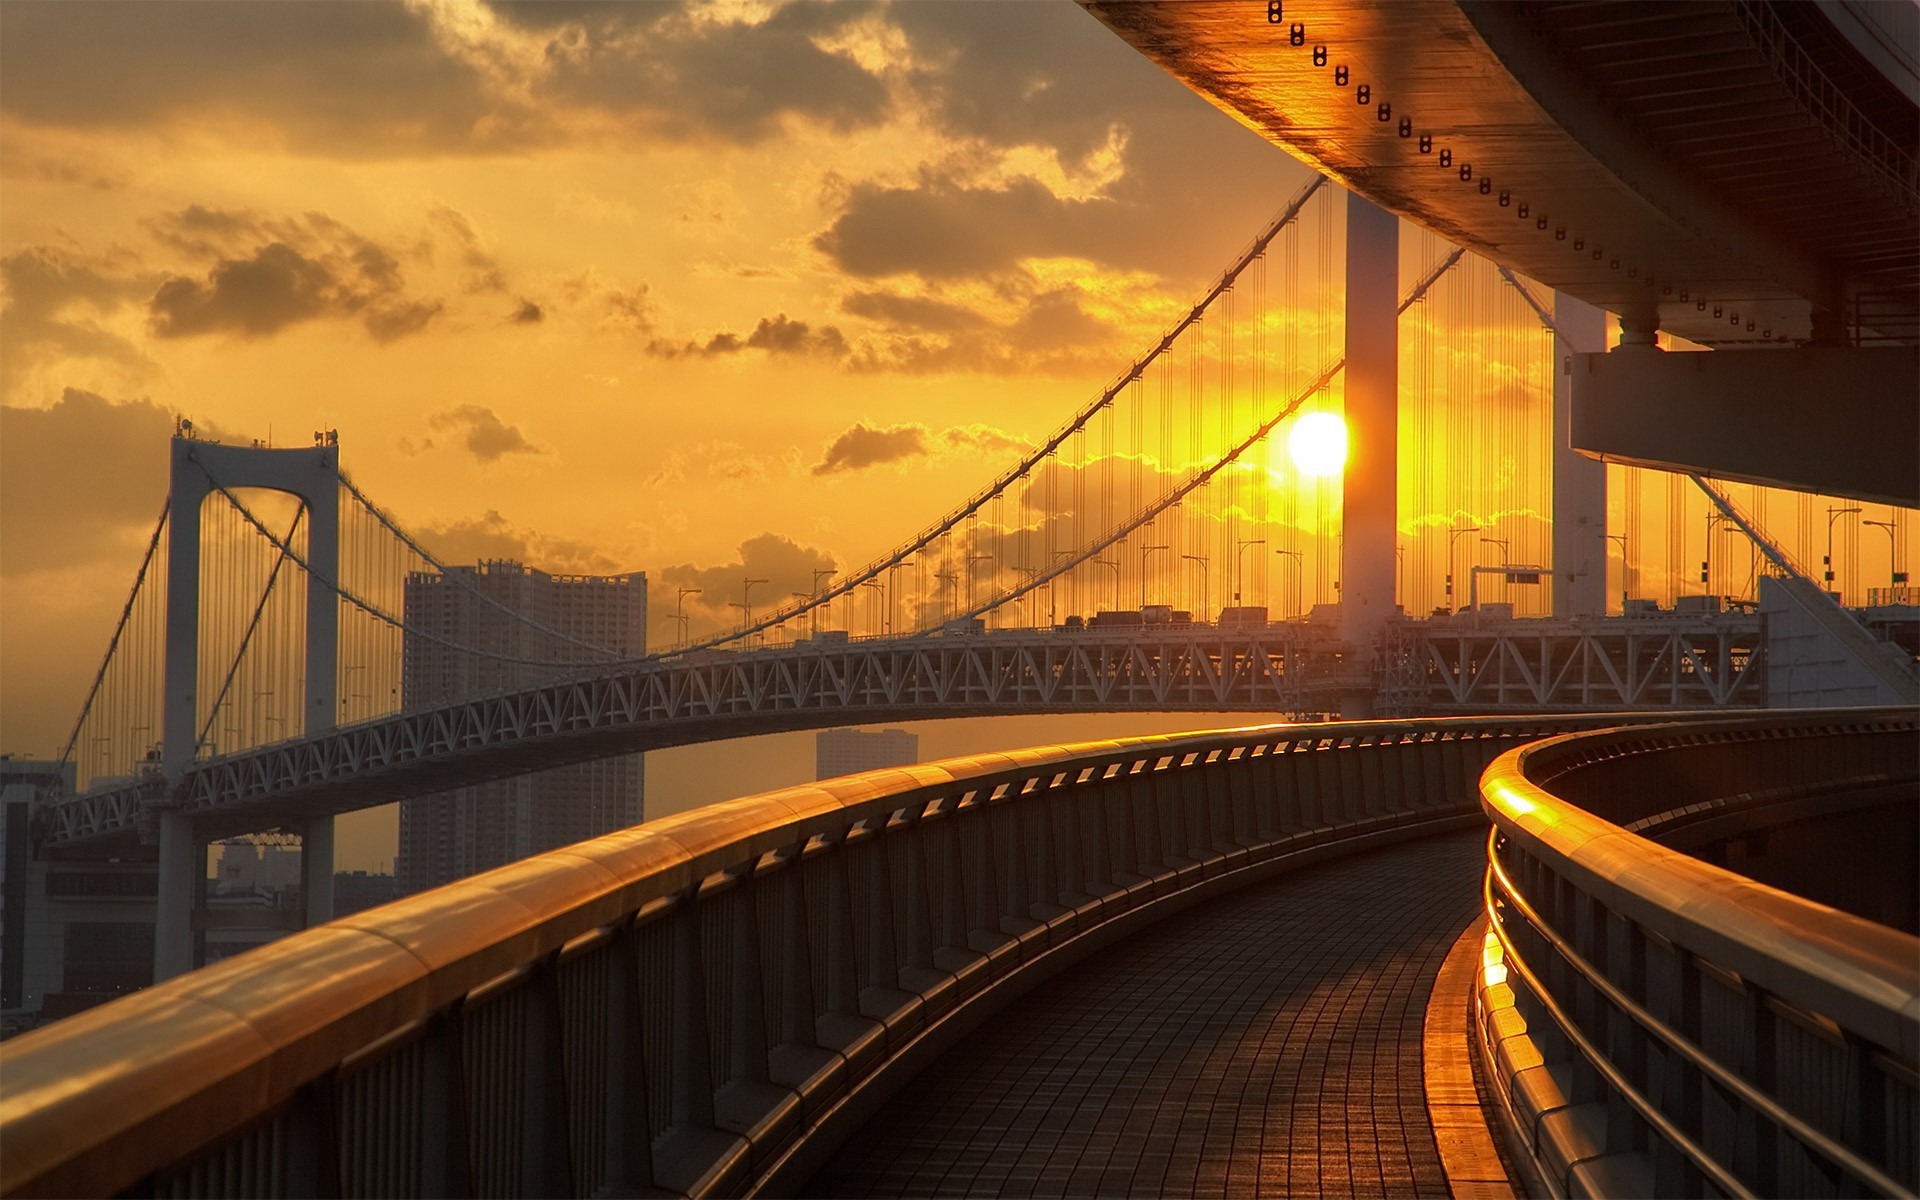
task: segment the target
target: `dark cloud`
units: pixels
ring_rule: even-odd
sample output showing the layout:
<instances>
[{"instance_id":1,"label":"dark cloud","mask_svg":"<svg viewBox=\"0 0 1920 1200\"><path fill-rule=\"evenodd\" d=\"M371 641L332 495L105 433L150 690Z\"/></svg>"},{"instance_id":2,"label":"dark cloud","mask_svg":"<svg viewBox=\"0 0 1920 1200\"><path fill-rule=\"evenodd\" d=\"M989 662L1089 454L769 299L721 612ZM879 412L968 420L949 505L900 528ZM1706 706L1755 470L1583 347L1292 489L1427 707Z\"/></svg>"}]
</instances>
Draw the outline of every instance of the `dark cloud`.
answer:
<instances>
[{"instance_id":1,"label":"dark cloud","mask_svg":"<svg viewBox=\"0 0 1920 1200\"><path fill-rule=\"evenodd\" d=\"M368 312L364 320L366 330L377 342L386 343L421 332L434 317L444 311L444 307L439 301L414 301L376 308Z\"/></svg>"},{"instance_id":2,"label":"dark cloud","mask_svg":"<svg viewBox=\"0 0 1920 1200\"><path fill-rule=\"evenodd\" d=\"M539 324L544 318L545 314L542 306L532 301L523 298L516 309L508 317L509 323L522 324Z\"/></svg>"},{"instance_id":3,"label":"dark cloud","mask_svg":"<svg viewBox=\"0 0 1920 1200\"><path fill-rule=\"evenodd\" d=\"M541 5L516 7L515 20L533 22L550 33L549 58L557 68L546 89L558 100L615 115L641 119L654 131L685 140L717 139L745 145L778 134L788 119L798 118L844 131L877 124L888 115L890 103L885 83L849 58L821 49L820 42L866 14L867 5L789 4L757 24L727 20L656 5L620 5L555 20Z\"/></svg>"},{"instance_id":4,"label":"dark cloud","mask_svg":"<svg viewBox=\"0 0 1920 1200\"><path fill-rule=\"evenodd\" d=\"M691 340L678 343L664 339L653 339L648 346L648 353L661 357L716 357L736 354L748 350L760 350L772 355L816 355L833 358L845 357L850 347L839 328L831 325L816 327L781 314L760 319L753 331L744 337L731 331L722 331L709 336L705 341Z\"/></svg>"},{"instance_id":5,"label":"dark cloud","mask_svg":"<svg viewBox=\"0 0 1920 1200\"><path fill-rule=\"evenodd\" d=\"M130 577L140 547L136 544L150 532L166 496L170 441L175 416L147 399L116 403L93 393L70 388L49 408L0 407L0 571L10 575L125 558Z\"/></svg>"},{"instance_id":6,"label":"dark cloud","mask_svg":"<svg viewBox=\"0 0 1920 1200\"><path fill-rule=\"evenodd\" d=\"M147 367L146 357L131 343L102 324L102 319L136 300L153 288L153 277L127 271L126 267L49 246L30 246L0 258L0 281L5 285L5 304L0 309L0 385L10 394L18 374L34 361L61 356L106 360L132 367Z\"/></svg>"},{"instance_id":7,"label":"dark cloud","mask_svg":"<svg viewBox=\"0 0 1920 1200\"><path fill-rule=\"evenodd\" d=\"M436 431L456 435L468 451L483 463L492 463L509 454L537 454L541 450L526 438L517 426L507 425L489 407L473 404L468 404L431 415L428 420L429 426ZM431 448L435 443L428 441L416 447L416 451Z\"/></svg>"},{"instance_id":8,"label":"dark cloud","mask_svg":"<svg viewBox=\"0 0 1920 1200\"><path fill-rule=\"evenodd\" d=\"M681 588L699 588L699 595L686 597L682 610L697 619L689 625L694 633L739 623L745 579L758 579L745 598L758 613L788 602L794 592L811 593L816 587L815 571L836 570L836 560L830 552L797 543L785 536L769 532L741 542L737 561L704 567L689 563L669 566L652 574L656 584L650 591L650 642L667 643L677 639L678 627L672 616Z\"/></svg>"},{"instance_id":9,"label":"dark cloud","mask_svg":"<svg viewBox=\"0 0 1920 1200\"><path fill-rule=\"evenodd\" d=\"M157 338L176 338L221 334L250 338L266 337L311 319L359 318L370 336L383 343L421 332L444 308L438 301L408 297L399 255L322 213L308 213L295 218L268 217L252 212L214 209L196 205L151 220L148 227L165 243L186 253L216 258L202 279L178 274L159 284L148 303L149 326Z\"/></svg>"},{"instance_id":10,"label":"dark cloud","mask_svg":"<svg viewBox=\"0 0 1920 1200\"><path fill-rule=\"evenodd\" d=\"M456 148L485 151L520 144L541 124L520 106L498 99L481 71L442 50L423 15L400 5L307 3L285 4L158 4L127 0L103 3L0 3L0 111L25 123L73 128L120 128L178 124L267 124L295 148L362 157Z\"/></svg>"},{"instance_id":11,"label":"dark cloud","mask_svg":"<svg viewBox=\"0 0 1920 1200\"><path fill-rule=\"evenodd\" d=\"M949 448L958 451L967 451L991 454L1009 454L1025 450L1030 445L1027 441L985 424L976 423L966 426L948 428L942 435L942 439Z\"/></svg>"},{"instance_id":12,"label":"dark cloud","mask_svg":"<svg viewBox=\"0 0 1920 1200\"><path fill-rule=\"evenodd\" d=\"M935 299L873 291L853 293L842 300L842 308L850 314L867 318L897 329L909 329L940 333L948 333L982 328L990 323L981 315L961 306Z\"/></svg>"},{"instance_id":13,"label":"dark cloud","mask_svg":"<svg viewBox=\"0 0 1920 1200\"><path fill-rule=\"evenodd\" d=\"M436 238L450 241L454 254L467 271L463 285L468 292L501 291L505 286L504 275L499 263L471 218L450 206L442 204L431 209L428 215L429 227Z\"/></svg>"},{"instance_id":14,"label":"dark cloud","mask_svg":"<svg viewBox=\"0 0 1920 1200\"><path fill-rule=\"evenodd\" d=\"M1087 256L1094 247L1095 209L1111 207L1110 202L1062 200L1034 179L1019 179L1003 188L974 188L930 178L912 189L865 183L854 187L841 214L813 243L841 269L858 276L877 277L912 273L931 280L990 275L1014 269L1026 257L1072 255Z\"/></svg>"},{"instance_id":15,"label":"dark cloud","mask_svg":"<svg viewBox=\"0 0 1920 1200\"><path fill-rule=\"evenodd\" d=\"M639 333L650 333L654 327L654 310L648 286L644 283L627 290L612 290L607 295L605 324Z\"/></svg>"},{"instance_id":16,"label":"dark cloud","mask_svg":"<svg viewBox=\"0 0 1920 1200\"><path fill-rule=\"evenodd\" d=\"M928 453L928 428L922 424L912 423L890 426L871 426L861 421L839 435L829 444L821 461L811 469L814 475L827 475L857 470Z\"/></svg>"},{"instance_id":17,"label":"dark cloud","mask_svg":"<svg viewBox=\"0 0 1920 1200\"><path fill-rule=\"evenodd\" d=\"M448 566L474 565L488 559L506 559L551 572L603 574L621 573L635 568L616 561L589 542L559 537L516 526L496 510L487 510L482 516L420 525L413 529L426 547Z\"/></svg>"},{"instance_id":18,"label":"dark cloud","mask_svg":"<svg viewBox=\"0 0 1920 1200\"><path fill-rule=\"evenodd\" d=\"M205 283L184 277L171 278L157 290L150 304L151 325L156 336L166 338L225 332L251 337L263 336L329 311L336 303L336 282L330 270L280 242L259 248L249 259L220 261L212 269Z\"/></svg>"}]
</instances>

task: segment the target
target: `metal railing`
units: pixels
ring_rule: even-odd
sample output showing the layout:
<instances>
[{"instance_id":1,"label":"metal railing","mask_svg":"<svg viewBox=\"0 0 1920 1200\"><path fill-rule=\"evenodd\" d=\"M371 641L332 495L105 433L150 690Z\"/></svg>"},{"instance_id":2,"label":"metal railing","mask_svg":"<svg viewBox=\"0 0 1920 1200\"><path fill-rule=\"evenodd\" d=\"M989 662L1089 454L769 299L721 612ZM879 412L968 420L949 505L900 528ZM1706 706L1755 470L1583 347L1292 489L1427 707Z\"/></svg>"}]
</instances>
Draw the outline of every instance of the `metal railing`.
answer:
<instances>
[{"instance_id":1,"label":"metal railing","mask_svg":"<svg viewBox=\"0 0 1920 1200\"><path fill-rule=\"evenodd\" d=\"M563 849L304 932L0 1045L0 1194L27 1195L499 1195L788 1192L927 1059L1046 973L1179 908L1299 863L1366 844L1480 824L1474 781L1499 752L1549 734L1620 722L1608 715L1282 726L1033 749L868 774L735 800Z\"/></svg>"},{"instance_id":2,"label":"metal railing","mask_svg":"<svg viewBox=\"0 0 1920 1200\"><path fill-rule=\"evenodd\" d=\"M1651 841L1717 820L1722 831L1743 832L1829 810L1838 802L1911 803L1920 779L1920 710L1852 710L1654 725L1557 737L1504 755L1482 779L1483 806L1493 821L1485 895L1491 920L1477 1007L1479 1044L1501 1097L1500 1108L1548 1195L1787 1196L1912 1195L1920 1173L1920 939L1744 878Z\"/></svg>"}]
</instances>

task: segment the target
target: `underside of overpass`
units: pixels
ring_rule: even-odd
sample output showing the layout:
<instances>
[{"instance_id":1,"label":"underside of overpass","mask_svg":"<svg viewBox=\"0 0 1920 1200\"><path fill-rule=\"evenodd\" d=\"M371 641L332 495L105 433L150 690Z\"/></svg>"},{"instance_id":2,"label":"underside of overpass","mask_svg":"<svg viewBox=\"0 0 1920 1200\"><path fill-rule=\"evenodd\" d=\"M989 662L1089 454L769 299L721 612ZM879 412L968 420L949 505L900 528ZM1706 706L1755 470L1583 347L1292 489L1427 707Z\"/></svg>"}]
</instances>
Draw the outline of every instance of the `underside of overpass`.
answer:
<instances>
[{"instance_id":1,"label":"underside of overpass","mask_svg":"<svg viewBox=\"0 0 1920 1200\"><path fill-rule=\"evenodd\" d=\"M1116 0L1082 0L1093 15L1218 107L1350 189L1499 263L1621 317L1626 349L1648 349L1660 329L1742 360L1767 353L1769 365L1724 380L1657 359L1626 378L1576 371L1576 448L1601 457L1904 504L1920 503L1920 421L1912 401L1920 383L1920 79L1915 66L1920 23L1908 4L1766 4L1737 0L1689 3L1283 0L1264 5L1221 0L1162 5ZM1666 439L1662 421L1682 406L1700 411L1718 437ZM1613 425L1580 427L1578 412L1624 409ZM1778 352L1824 354L1786 371ZM1793 455L1767 454L1791 430ZM1621 424L1641 435L1620 441Z\"/></svg>"}]
</instances>

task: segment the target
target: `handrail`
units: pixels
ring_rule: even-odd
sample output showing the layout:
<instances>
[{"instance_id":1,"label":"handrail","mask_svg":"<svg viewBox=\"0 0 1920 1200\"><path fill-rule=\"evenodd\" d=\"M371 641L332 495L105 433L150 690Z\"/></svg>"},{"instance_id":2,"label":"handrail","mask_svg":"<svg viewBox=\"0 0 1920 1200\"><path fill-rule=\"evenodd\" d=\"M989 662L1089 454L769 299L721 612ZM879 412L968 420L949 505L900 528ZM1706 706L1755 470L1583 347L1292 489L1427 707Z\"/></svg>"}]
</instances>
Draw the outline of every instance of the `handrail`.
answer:
<instances>
[{"instance_id":1,"label":"handrail","mask_svg":"<svg viewBox=\"0 0 1920 1200\"><path fill-rule=\"evenodd\" d=\"M998 1003L1066 960L1052 951L1094 945L1309 854L1476 821L1473 781L1499 751L1546 734L1620 723L1618 715L1282 725L1084 743L981 755L788 788L684 813L530 859L312 929L0 1045L0 1194L106 1194L142 1186L179 1194L548 1192L646 1186L699 1195L804 1182L804 1155L861 1089L897 1085L905 1051L960 1028L959 1009Z\"/></svg>"},{"instance_id":2,"label":"handrail","mask_svg":"<svg viewBox=\"0 0 1920 1200\"><path fill-rule=\"evenodd\" d=\"M1920 782L1916 750L1920 710L1881 709L1664 723L1559 736L1508 752L1481 779L1482 806L1494 823L1485 896L1511 997L1482 992L1484 1051L1513 1111L1527 1113L1523 1141L1549 1140L1542 1095L1573 1113L1573 1095L1615 1097L1652 1133L1653 1194L1685 1190L1681 1160L1724 1193L1789 1194L1837 1171L1855 1187L1898 1196L1915 1190L1914 1162L1886 1149L1904 1138L1897 1115L1842 1129L1822 1120L1775 1065L1790 1060L1770 1019L1703 1030L1702 988L1722 1014L1771 1010L1807 1026L1839 1029L1841 1043L1799 1050L1863 1088L1883 1086L1913 1102L1920 1054L1920 939L1756 882L1638 836L1622 826L1667 810L1744 807L1827 790L1851 777L1867 787ZM1649 1073L1650 1056L1706 1086L1737 1114L1710 1133L1698 1102L1684 1103L1685 1086ZM1759 1155L1726 1145L1725 1130L1749 1121L1775 1130L1801 1149ZM1625 1164L1638 1141L1609 1126L1624 1115L1609 1109L1584 1133ZM1500 1039L1527 1041L1535 1053L1495 1053ZM1522 1031L1493 1012L1504 1004L1524 1016ZM1551 1069L1574 1073L1528 1084L1521 1076ZM1726 771L1722 754L1748 759L1744 770ZM1637 1037L1660 1049L1622 1050ZM1624 1165L1611 1183L1636 1177ZM1745 1040L1731 1061L1727 1042ZM1578 1191L1570 1177L1552 1186Z\"/></svg>"}]
</instances>

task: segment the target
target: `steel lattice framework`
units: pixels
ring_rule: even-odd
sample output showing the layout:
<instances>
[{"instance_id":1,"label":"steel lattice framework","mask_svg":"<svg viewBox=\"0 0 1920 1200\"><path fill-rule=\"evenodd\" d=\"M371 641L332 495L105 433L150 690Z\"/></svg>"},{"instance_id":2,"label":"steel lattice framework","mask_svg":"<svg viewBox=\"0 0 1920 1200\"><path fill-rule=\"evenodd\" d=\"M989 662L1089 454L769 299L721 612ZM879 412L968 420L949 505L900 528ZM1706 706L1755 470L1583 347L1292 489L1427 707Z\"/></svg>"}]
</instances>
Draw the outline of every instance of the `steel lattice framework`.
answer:
<instances>
[{"instance_id":1,"label":"steel lattice framework","mask_svg":"<svg viewBox=\"0 0 1920 1200\"><path fill-rule=\"evenodd\" d=\"M1656 620L1513 621L1476 627L1406 621L1392 636L1391 669L1379 680L1352 670L1348 647L1326 629L1302 622L1235 629L1204 625L1084 632L1020 631L795 645L742 652L700 652L405 713L204 761L170 787L157 775L89 794L54 799L41 810L45 837L53 847L144 834L160 811L185 810L214 837L264 830L298 818L364 808L548 767L636 751L837 724L950 717L1057 713L1219 711L1302 714L1332 711L1346 695L1375 694L1384 708L1405 711L1736 707L1760 704L1758 619L1740 614Z\"/></svg>"}]
</instances>

